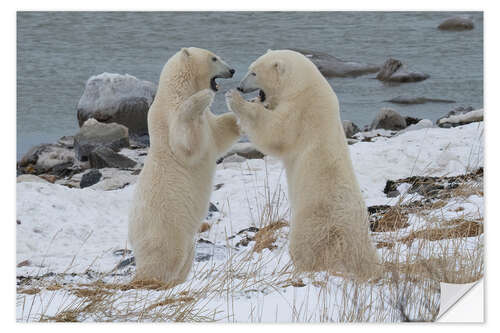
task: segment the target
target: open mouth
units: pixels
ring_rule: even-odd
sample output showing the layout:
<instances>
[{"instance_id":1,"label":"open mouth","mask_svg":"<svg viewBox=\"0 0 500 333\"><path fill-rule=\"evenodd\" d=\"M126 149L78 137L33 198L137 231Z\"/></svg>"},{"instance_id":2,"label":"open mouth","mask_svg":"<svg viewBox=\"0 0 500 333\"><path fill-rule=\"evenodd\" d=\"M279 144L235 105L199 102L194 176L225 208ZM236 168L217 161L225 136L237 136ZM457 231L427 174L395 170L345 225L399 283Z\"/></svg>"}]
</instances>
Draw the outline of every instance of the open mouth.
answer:
<instances>
[{"instance_id":1,"label":"open mouth","mask_svg":"<svg viewBox=\"0 0 500 333\"><path fill-rule=\"evenodd\" d=\"M215 80L221 76L215 76L210 79L210 86L213 91L217 92L219 88L219 86L216 82Z\"/></svg>"},{"instance_id":2,"label":"open mouth","mask_svg":"<svg viewBox=\"0 0 500 333\"><path fill-rule=\"evenodd\" d=\"M261 102L264 102L266 98L265 92L263 90L259 90L259 97Z\"/></svg>"}]
</instances>

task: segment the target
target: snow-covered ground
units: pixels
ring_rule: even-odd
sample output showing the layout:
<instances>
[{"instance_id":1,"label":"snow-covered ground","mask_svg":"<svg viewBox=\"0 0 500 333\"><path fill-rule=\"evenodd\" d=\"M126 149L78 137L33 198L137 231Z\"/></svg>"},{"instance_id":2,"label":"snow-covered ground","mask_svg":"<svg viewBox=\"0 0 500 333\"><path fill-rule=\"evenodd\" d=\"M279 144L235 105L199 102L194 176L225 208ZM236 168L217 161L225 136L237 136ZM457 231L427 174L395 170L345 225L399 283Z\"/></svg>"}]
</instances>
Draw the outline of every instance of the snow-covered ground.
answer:
<instances>
[{"instance_id":1,"label":"snow-covered ground","mask_svg":"<svg viewBox=\"0 0 500 333\"><path fill-rule=\"evenodd\" d=\"M186 283L167 291L153 291L145 289L126 290L108 297L120 297L122 309L114 303L116 317L79 316L76 320L156 320L152 317L133 316L131 309L170 298L176 298L177 314L187 309L179 295L206 295L190 303L205 320L238 321L267 321L271 322L356 320L365 321L402 321L396 314L396 306L387 306L383 300L395 293L400 300L402 291L383 283L368 283L362 290L341 277L320 273L303 277L293 276L287 246L288 225L277 232L276 248L253 253L251 245L242 245L241 241L256 235L249 227L261 228L273 221L289 221L286 176L281 162L271 157L241 162L221 163L217 167L211 201L220 211L209 214L206 221L211 227L196 237L206 241L198 242L195 264ZM41 313L50 316L75 305L79 296L68 286L94 282L100 278L107 283L128 283L133 275L133 265L117 269L118 265L131 257L127 244L127 216L135 184L120 189L107 191L94 187L82 189L47 183L23 182L17 184L17 276L22 277L41 277L30 281L30 287L38 288L37 293L18 293L17 320L38 320ZM390 138L376 137L370 142L360 142L349 146L355 171L367 205L393 205L413 197L405 194L405 184L400 185L401 196L389 199L383 191L386 181L413 176L453 176L467 173L483 166L483 122L448 129L431 128L409 131ZM471 195L466 198L451 200L438 210L430 213L445 219L462 218L482 220L484 196ZM435 248L443 248L448 240L430 241L421 240L404 245L398 260L407 260L409 252L425 243L438 245L426 247L428 256L439 255ZM398 231L399 238L427 225L421 216L410 215L408 227ZM374 295L380 296L371 309L357 312L359 317L353 318L349 309L359 309L358 301L368 299ZM42 283L49 276L55 283L67 286L48 291ZM473 249L482 244L482 236L468 238L466 247ZM393 257L390 249L383 247L378 250L383 258ZM374 241L381 241L392 233L373 233ZM158 311L164 314L174 308L156 304ZM439 306L439 290L432 295L432 304ZM421 285L414 285L413 294L417 295ZM128 317L119 317L121 311L128 313ZM182 320L195 320L189 316Z\"/></svg>"}]
</instances>

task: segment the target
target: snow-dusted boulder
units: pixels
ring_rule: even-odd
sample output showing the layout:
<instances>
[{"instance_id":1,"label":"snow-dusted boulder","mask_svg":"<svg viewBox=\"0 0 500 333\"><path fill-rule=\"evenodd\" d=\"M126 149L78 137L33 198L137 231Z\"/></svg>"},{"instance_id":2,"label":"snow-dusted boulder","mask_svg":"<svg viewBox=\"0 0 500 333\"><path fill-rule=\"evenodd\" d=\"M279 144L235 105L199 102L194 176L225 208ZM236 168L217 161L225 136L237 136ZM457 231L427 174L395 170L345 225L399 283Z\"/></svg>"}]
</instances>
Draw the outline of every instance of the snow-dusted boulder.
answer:
<instances>
[{"instance_id":1,"label":"snow-dusted boulder","mask_svg":"<svg viewBox=\"0 0 500 333\"><path fill-rule=\"evenodd\" d=\"M426 128L430 128L434 127L434 125L432 121L428 119L423 119L418 122L418 123L410 125L400 132L398 133L401 134L410 131L418 130Z\"/></svg>"},{"instance_id":2,"label":"snow-dusted boulder","mask_svg":"<svg viewBox=\"0 0 500 333\"><path fill-rule=\"evenodd\" d=\"M371 123L371 129L400 130L406 128L407 125L404 117L394 110L389 108L382 108Z\"/></svg>"},{"instance_id":3,"label":"snow-dusted boulder","mask_svg":"<svg viewBox=\"0 0 500 333\"><path fill-rule=\"evenodd\" d=\"M379 71L380 65L360 63L351 61L345 61L335 57L326 53L301 49L291 49L302 54L311 60L325 77L354 77L371 73L375 73Z\"/></svg>"},{"instance_id":4,"label":"snow-dusted boulder","mask_svg":"<svg viewBox=\"0 0 500 333\"><path fill-rule=\"evenodd\" d=\"M352 144L356 143L360 141L365 142L373 142L379 138L390 138L394 136L398 133L397 132L380 128L381 129L376 129L370 130L370 126L367 126L366 129L355 134L352 139L347 139L348 144ZM352 141L353 138L356 141Z\"/></svg>"},{"instance_id":5,"label":"snow-dusted boulder","mask_svg":"<svg viewBox=\"0 0 500 333\"><path fill-rule=\"evenodd\" d=\"M264 157L264 154L257 149L255 147L252 143L248 142L241 142L233 145L231 149L225 154L224 158L228 157L232 155L237 155L245 158L246 159L260 159Z\"/></svg>"},{"instance_id":6,"label":"snow-dusted boulder","mask_svg":"<svg viewBox=\"0 0 500 333\"><path fill-rule=\"evenodd\" d=\"M446 116L442 118L438 119L437 124L440 127L448 128L467 124L475 122L483 121L483 109L474 110L466 112L451 114L450 113Z\"/></svg>"},{"instance_id":7,"label":"snow-dusted boulder","mask_svg":"<svg viewBox=\"0 0 500 333\"><path fill-rule=\"evenodd\" d=\"M342 123L346 138L352 138L354 134L358 133L360 130L358 126L351 121L349 120L343 120Z\"/></svg>"},{"instance_id":8,"label":"snow-dusted boulder","mask_svg":"<svg viewBox=\"0 0 500 333\"><path fill-rule=\"evenodd\" d=\"M416 124L422 120L422 119L414 117L406 116L405 115L406 125L409 126L415 124Z\"/></svg>"},{"instance_id":9,"label":"snow-dusted boulder","mask_svg":"<svg viewBox=\"0 0 500 333\"><path fill-rule=\"evenodd\" d=\"M67 148L73 148L74 146L74 137L72 136L64 136L60 138L59 138L57 142L59 144Z\"/></svg>"},{"instance_id":10,"label":"snow-dusted boulder","mask_svg":"<svg viewBox=\"0 0 500 333\"><path fill-rule=\"evenodd\" d=\"M360 142L360 140L351 138L347 138L347 142L349 146L350 145Z\"/></svg>"},{"instance_id":11,"label":"snow-dusted boulder","mask_svg":"<svg viewBox=\"0 0 500 333\"><path fill-rule=\"evenodd\" d=\"M99 182L89 187L90 189L104 191L108 191L120 189L125 187L136 183L138 176L130 173L130 171L122 170L114 168L106 168L98 170L102 173L102 177Z\"/></svg>"},{"instance_id":12,"label":"snow-dusted boulder","mask_svg":"<svg viewBox=\"0 0 500 333\"><path fill-rule=\"evenodd\" d=\"M449 18L442 22L438 27L438 29L443 30L452 30L456 31L469 30L473 29L474 27L473 21L471 19L464 17L460 17L459 16L455 17Z\"/></svg>"},{"instance_id":13,"label":"snow-dusted boulder","mask_svg":"<svg viewBox=\"0 0 500 333\"><path fill-rule=\"evenodd\" d=\"M246 158L237 154L234 154L227 156L223 159L223 163L241 163L246 161Z\"/></svg>"},{"instance_id":14,"label":"snow-dusted boulder","mask_svg":"<svg viewBox=\"0 0 500 333\"><path fill-rule=\"evenodd\" d=\"M410 70L397 59L389 58L382 66L376 77L379 81L396 82L402 83L409 82L416 82L421 81L426 79L430 76L427 74Z\"/></svg>"},{"instance_id":15,"label":"snow-dusted boulder","mask_svg":"<svg viewBox=\"0 0 500 333\"><path fill-rule=\"evenodd\" d=\"M20 167L26 167L30 165L34 167L37 173L42 173L47 171L53 168L58 165L68 163L72 163L74 160L74 155L73 151L67 148L60 145L54 144L42 144L31 148L21 159L18 163Z\"/></svg>"},{"instance_id":16,"label":"snow-dusted boulder","mask_svg":"<svg viewBox=\"0 0 500 333\"><path fill-rule=\"evenodd\" d=\"M90 153L99 146L105 146L110 148L115 151L117 151L124 147L129 147L129 136L127 127L116 123L110 123L108 124L99 122L92 118L86 121L74 138L74 145L75 155L78 160L84 161L88 160Z\"/></svg>"},{"instance_id":17,"label":"snow-dusted boulder","mask_svg":"<svg viewBox=\"0 0 500 333\"><path fill-rule=\"evenodd\" d=\"M79 101L77 108L77 115L79 126L83 125L87 119L94 118L101 122L109 123L113 122L121 124L127 127L131 134L137 134L141 135L148 132L147 123L147 114L150 106L153 101L157 88L155 84L148 81L140 80L133 76L127 74L123 75L108 73L103 73L99 75L90 77L86 84L84 92Z\"/></svg>"}]
</instances>

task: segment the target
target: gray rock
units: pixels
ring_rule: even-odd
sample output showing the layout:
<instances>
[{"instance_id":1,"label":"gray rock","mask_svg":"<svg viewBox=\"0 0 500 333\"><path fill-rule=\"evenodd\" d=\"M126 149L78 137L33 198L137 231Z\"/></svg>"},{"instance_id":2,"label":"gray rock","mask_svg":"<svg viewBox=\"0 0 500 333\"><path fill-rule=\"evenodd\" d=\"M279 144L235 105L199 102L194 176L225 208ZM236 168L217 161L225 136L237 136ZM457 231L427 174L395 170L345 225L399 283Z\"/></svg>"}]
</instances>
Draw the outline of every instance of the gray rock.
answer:
<instances>
[{"instance_id":1,"label":"gray rock","mask_svg":"<svg viewBox=\"0 0 500 333\"><path fill-rule=\"evenodd\" d=\"M135 167L136 162L132 160L127 157L117 153L111 149L105 146L99 146L91 152L89 156L90 166L93 168L97 169L109 167L112 168L120 168L122 169Z\"/></svg>"},{"instance_id":2,"label":"gray rock","mask_svg":"<svg viewBox=\"0 0 500 333\"><path fill-rule=\"evenodd\" d=\"M474 28L474 24L472 20L468 18L464 17L457 17L459 16L455 17L449 18L442 22L438 27L438 29L443 30L450 30L457 31L470 30Z\"/></svg>"},{"instance_id":3,"label":"gray rock","mask_svg":"<svg viewBox=\"0 0 500 333\"><path fill-rule=\"evenodd\" d=\"M225 245L218 245L206 240L200 239L195 243L195 253L194 260L197 262L202 262L210 260L219 261L226 261L228 256L228 251Z\"/></svg>"},{"instance_id":4,"label":"gray rock","mask_svg":"<svg viewBox=\"0 0 500 333\"><path fill-rule=\"evenodd\" d=\"M223 160L224 163L241 163L247 160L246 159L246 158L237 154L231 154L233 155L226 156Z\"/></svg>"},{"instance_id":5,"label":"gray rock","mask_svg":"<svg viewBox=\"0 0 500 333\"><path fill-rule=\"evenodd\" d=\"M252 143L248 142L239 142L235 144L234 144L229 151L225 154L224 158L235 154L243 157L247 159L262 159L265 155L257 149L255 147Z\"/></svg>"},{"instance_id":6,"label":"gray rock","mask_svg":"<svg viewBox=\"0 0 500 333\"><path fill-rule=\"evenodd\" d=\"M400 192L397 190L393 190L395 191L391 191L387 193L387 197L392 198L396 197L400 195Z\"/></svg>"},{"instance_id":7,"label":"gray rock","mask_svg":"<svg viewBox=\"0 0 500 333\"><path fill-rule=\"evenodd\" d=\"M446 128L454 127L471 123L476 122L483 121L484 114L483 109L474 110L470 110L470 107L466 109L462 108L460 109L458 108L449 112L446 116L440 118L435 122L439 127Z\"/></svg>"},{"instance_id":8,"label":"gray rock","mask_svg":"<svg viewBox=\"0 0 500 333\"><path fill-rule=\"evenodd\" d=\"M107 124L98 122L97 120L90 118L92 119L88 119L74 138L74 142L75 156L82 161L87 161L91 151L100 146L105 146L117 151L122 148L129 146L129 136L127 127L114 123Z\"/></svg>"},{"instance_id":9,"label":"gray rock","mask_svg":"<svg viewBox=\"0 0 500 333\"><path fill-rule=\"evenodd\" d=\"M349 138L347 138L347 143L350 145L360 142L360 140Z\"/></svg>"},{"instance_id":10,"label":"gray rock","mask_svg":"<svg viewBox=\"0 0 500 333\"><path fill-rule=\"evenodd\" d=\"M27 166L31 164L35 165L38 159L38 156L45 147L50 145L44 144L41 145L35 146L30 149L27 153L25 153L19 162L18 161L19 166L23 167Z\"/></svg>"},{"instance_id":11,"label":"gray rock","mask_svg":"<svg viewBox=\"0 0 500 333\"><path fill-rule=\"evenodd\" d=\"M444 189L444 186L439 184L423 183L416 183L411 186L408 190L409 195L410 194L417 193L423 196L427 197L431 197L436 195L440 191Z\"/></svg>"},{"instance_id":12,"label":"gray rock","mask_svg":"<svg viewBox=\"0 0 500 333\"><path fill-rule=\"evenodd\" d=\"M150 138L148 134L141 135L137 135L134 134L130 135L129 136L130 142L130 146L133 146L137 148L145 148L150 146Z\"/></svg>"},{"instance_id":13,"label":"gray rock","mask_svg":"<svg viewBox=\"0 0 500 333\"><path fill-rule=\"evenodd\" d=\"M325 77L355 77L371 73L375 73L379 71L381 65L360 63L350 61L345 61L323 52L314 51L303 49L291 49L304 55L311 60Z\"/></svg>"},{"instance_id":14,"label":"gray rock","mask_svg":"<svg viewBox=\"0 0 500 333\"><path fill-rule=\"evenodd\" d=\"M74 146L74 136L64 136L58 139L58 144L59 144L65 147L69 148L73 148Z\"/></svg>"},{"instance_id":15,"label":"gray rock","mask_svg":"<svg viewBox=\"0 0 500 333\"><path fill-rule=\"evenodd\" d=\"M448 113L441 117L436 120L436 125L439 125L440 121L443 119L450 117L450 116L461 115L473 110L473 107L471 106L466 107L462 106L459 106L449 111ZM444 123L439 126L445 128L452 127L451 124L442 122Z\"/></svg>"},{"instance_id":16,"label":"gray rock","mask_svg":"<svg viewBox=\"0 0 500 333\"><path fill-rule=\"evenodd\" d=\"M121 256L130 255L132 254L132 251L129 249L119 249L114 251L113 250L113 255L117 256Z\"/></svg>"},{"instance_id":17,"label":"gray rock","mask_svg":"<svg viewBox=\"0 0 500 333\"><path fill-rule=\"evenodd\" d=\"M371 130L371 125L364 125L362 131L360 132L366 132Z\"/></svg>"},{"instance_id":18,"label":"gray rock","mask_svg":"<svg viewBox=\"0 0 500 333\"><path fill-rule=\"evenodd\" d=\"M465 106L459 106L451 110L445 115L437 120L436 123L437 125L441 119L447 118L451 116L462 115L474 110L475 109L471 106L463 107Z\"/></svg>"},{"instance_id":19,"label":"gray rock","mask_svg":"<svg viewBox=\"0 0 500 333\"><path fill-rule=\"evenodd\" d=\"M209 204L209 212L219 212L219 210L211 201Z\"/></svg>"},{"instance_id":20,"label":"gray rock","mask_svg":"<svg viewBox=\"0 0 500 333\"><path fill-rule=\"evenodd\" d=\"M97 183L89 187L94 190L107 191L121 189L129 185L135 184L137 181L137 175L134 175L131 171L127 169L107 168L102 168L98 170L101 172L102 176L101 180Z\"/></svg>"},{"instance_id":21,"label":"gray rock","mask_svg":"<svg viewBox=\"0 0 500 333\"><path fill-rule=\"evenodd\" d=\"M405 116L405 118L407 126L411 125L416 124L422 120L423 119L413 117Z\"/></svg>"},{"instance_id":22,"label":"gray rock","mask_svg":"<svg viewBox=\"0 0 500 333\"><path fill-rule=\"evenodd\" d=\"M199 262L204 262L210 260L213 256L212 254L206 253L196 253L196 255L194 259L194 261Z\"/></svg>"},{"instance_id":23,"label":"gray rock","mask_svg":"<svg viewBox=\"0 0 500 333\"><path fill-rule=\"evenodd\" d=\"M421 81L427 79L430 75L419 72L411 71L397 59L389 58L382 66L376 77L379 81L404 83L409 82L416 82Z\"/></svg>"},{"instance_id":24,"label":"gray rock","mask_svg":"<svg viewBox=\"0 0 500 333\"><path fill-rule=\"evenodd\" d=\"M94 118L101 122L108 123L114 122L126 126L131 133L142 135L148 132L147 123L147 114L150 106L154 99L157 87L153 83L138 79L128 74L124 75L107 73L103 73L89 78L86 84L84 92L79 101L77 108L77 115L79 126L83 125L87 119Z\"/></svg>"},{"instance_id":25,"label":"gray rock","mask_svg":"<svg viewBox=\"0 0 500 333\"><path fill-rule=\"evenodd\" d=\"M435 103L455 103L455 101L451 100L443 99L439 99L423 97L412 97L402 96L398 96L390 100L385 101L397 104L414 104Z\"/></svg>"},{"instance_id":26,"label":"gray rock","mask_svg":"<svg viewBox=\"0 0 500 333\"><path fill-rule=\"evenodd\" d=\"M18 164L21 167L25 167L31 165L35 168L37 173L42 173L47 171L58 165L66 163L72 164L74 160L74 155L73 151L67 148L60 145L54 144L42 144L31 148L21 159Z\"/></svg>"},{"instance_id":27,"label":"gray rock","mask_svg":"<svg viewBox=\"0 0 500 333\"><path fill-rule=\"evenodd\" d=\"M372 122L371 129L400 130L406 128L406 121L404 117L394 110L389 108L382 108Z\"/></svg>"},{"instance_id":28,"label":"gray rock","mask_svg":"<svg viewBox=\"0 0 500 333\"><path fill-rule=\"evenodd\" d=\"M65 177L79 172L86 167L84 164L80 164L71 162L64 162L66 163L61 163L56 165L50 169L50 173L55 175L58 177Z\"/></svg>"},{"instance_id":29,"label":"gray rock","mask_svg":"<svg viewBox=\"0 0 500 333\"><path fill-rule=\"evenodd\" d=\"M343 123L343 128L347 139L348 138L352 138L354 134L355 134L361 131L360 130L358 126L351 121L349 120L343 120L342 125Z\"/></svg>"},{"instance_id":30,"label":"gray rock","mask_svg":"<svg viewBox=\"0 0 500 333\"><path fill-rule=\"evenodd\" d=\"M91 186L97 183L98 183L102 176L101 172L99 170L95 169L91 169L82 176L80 183L80 188L83 188Z\"/></svg>"},{"instance_id":31,"label":"gray rock","mask_svg":"<svg viewBox=\"0 0 500 333\"><path fill-rule=\"evenodd\" d=\"M116 267L116 269L122 269L130 265L136 266L135 265L135 257L130 257L121 261L120 262Z\"/></svg>"},{"instance_id":32,"label":"gray rock","mask_svg":"<svg viewBox=\"0 0 500 333\"><path fill-rule=\"evenodd\" d=\"M399 134L404 133L409 131L418 130L426 128L430 128L434 127L434 125L432 121L428 119L423 119L418 122L418 123L410 125L400 132L399 133Z\"/></svg>"}]
</instances>

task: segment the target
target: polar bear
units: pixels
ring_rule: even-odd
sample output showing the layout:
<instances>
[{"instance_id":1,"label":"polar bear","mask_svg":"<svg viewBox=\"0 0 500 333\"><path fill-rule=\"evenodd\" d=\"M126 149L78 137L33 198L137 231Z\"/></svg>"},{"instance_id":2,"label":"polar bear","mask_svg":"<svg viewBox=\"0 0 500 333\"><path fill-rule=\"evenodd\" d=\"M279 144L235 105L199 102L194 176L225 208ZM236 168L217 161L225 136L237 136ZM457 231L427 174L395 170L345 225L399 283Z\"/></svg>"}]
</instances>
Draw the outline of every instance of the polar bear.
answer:
<instances>
[{"instance_id":1,"label":"polar bear","mask_svg":"<svg viewBox=\"0 0 500 333\"><path fill-rule=\"evenodd\" d=\"M338 99L330 86L313 63L300 53L288 50L278 50L267 52L250 65L249 70L237 89L244 93L259 90L257 101L247 102L235 89L226 93L227 106L239 117L241 129L262 152L282 159L286 172L291 212L291 224L289 248L291 257L298 271L327 271L364 279L377 275L379 271L379 257L370 239L367 211L353 168L340 117Z\"/></svg>"},{"instance_id":2,"label":"polar bear","mask_svg":"<svg viewBox=\"0 0 500 333\"><path fill-rule=\"evenodd\" d=\"M194 251L194 237L207 212L217 158L224 154L241 135L235 114L231 113L215 116L208 110L218 88L216 78L231 78L235 71L217 56L209 51L198 48L191 47L182 49L169 59L162 70L156 95L148 113L148 124L150 139L150 148L136 186L133 202L129 216L129 239L135 254L136 266L136 280L160 280L172 286L184 282L192 266Z\"/></svg>"}]
</instances>

